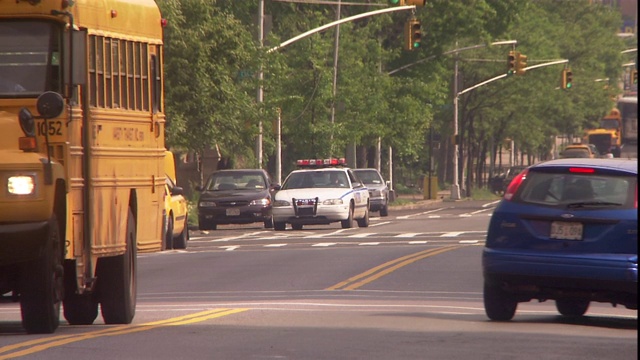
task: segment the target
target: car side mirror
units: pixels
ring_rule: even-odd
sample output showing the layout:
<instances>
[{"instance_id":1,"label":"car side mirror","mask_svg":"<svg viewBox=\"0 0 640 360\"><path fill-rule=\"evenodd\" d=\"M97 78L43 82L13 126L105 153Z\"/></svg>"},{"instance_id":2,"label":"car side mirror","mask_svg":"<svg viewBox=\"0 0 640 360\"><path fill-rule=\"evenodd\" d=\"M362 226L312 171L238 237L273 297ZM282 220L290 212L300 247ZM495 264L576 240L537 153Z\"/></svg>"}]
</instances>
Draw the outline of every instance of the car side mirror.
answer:
<instances>
[{"instance_id":1,"label":"car side mirror","mask_svg":"<svg viewBox=\"0 0 640 360\"><path fill-rule=\"evenodd\" d=\"M361 182L355 181L357 182L353 182L353 187L356 188L362 187L364 186Z\"/></svg>"},{"instance_id":2,"label":"car side mirror","mask_svg":"<svg viewBox=\"0 0 640 360\"><path fill-rule=\"evenodd\" d=\"M174 186L171 191L171 194L174 195L184 195L184 190L183 188L178 186Z\"/></svg>"},{"instance_id":3,"label":"car side mirror","mask_svg":"<svg viewBox=\"0 0 640 360\"><path fill-rule=\"evenodd\" d=\"M388 181L385 181L386 186L389 188L391 188L391 182L387 180Z\"/></svg>"},{"instance_id":4,"label":"car side mirror","mask_svg":"<svg viewBox=\"0 0 640 360\"><path fill-rule=\"evenodd\" d=\"M203 187L201 186L196 186L195 189L196 191L201 192L203 191Z\"/></svg>"},{"instance_id":5,"label":"car side mirror","mask_svg":"<svg viewBox=\"0 0 640 360\"><path fill-rule=\"evenodd\" d=\"M281 185L279 184L274 184L271 186L272 190L277 191L281 189Z\"/></svg>"}]
</instances>

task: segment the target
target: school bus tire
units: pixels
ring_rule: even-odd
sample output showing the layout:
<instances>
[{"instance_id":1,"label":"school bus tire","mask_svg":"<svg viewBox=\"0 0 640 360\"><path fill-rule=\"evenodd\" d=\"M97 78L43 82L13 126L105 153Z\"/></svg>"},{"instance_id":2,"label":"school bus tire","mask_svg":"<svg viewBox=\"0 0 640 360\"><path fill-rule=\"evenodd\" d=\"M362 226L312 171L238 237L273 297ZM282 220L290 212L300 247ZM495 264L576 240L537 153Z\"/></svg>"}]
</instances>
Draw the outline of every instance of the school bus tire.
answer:
<instances>
[{"instance_id":1,"label":"school bus tire","mask_svg":"<svg viewBox=\"0 0 640 360\"><path fill-rule=\"evenodd\" d=\"M22 323L27 332L31 334L39 334L52 333L59 327L60 313L60 308L64 290L63 273L64 246L60 237L59 224L54 213L49 221L43 234L45 245L41 255L34 260L27 262L22 273L20 299Z\"/></svg>"},{"instance_id":2,"label":"school bus tire","mask_svg":"<svg viewBox=\"0 0 640 360\"><path fill-rule=\"evenodd\" d=\"M133 213L129 208L127 224L126 241L126 250L124 254L112 257L107 257L99 259L96 271L98 292L103 320L107 324L127 324L131 323L135 314L137 287L137 274L136 225Z\"/></svg>"},{"instance_id":3,"label":"school bus tire","mask_svg":"<svg viewBox=\"0 0 640 360\"><path fill-rule=\"evenodd\" d=\"M70 325L92 325L98 314L98 303L91 294L85 294L81 295L77 293L75 261L65 261L65 273L64 277L65 285L65 294L63 302L63 313L65 318Z\"/></svg>"}]
</instances>

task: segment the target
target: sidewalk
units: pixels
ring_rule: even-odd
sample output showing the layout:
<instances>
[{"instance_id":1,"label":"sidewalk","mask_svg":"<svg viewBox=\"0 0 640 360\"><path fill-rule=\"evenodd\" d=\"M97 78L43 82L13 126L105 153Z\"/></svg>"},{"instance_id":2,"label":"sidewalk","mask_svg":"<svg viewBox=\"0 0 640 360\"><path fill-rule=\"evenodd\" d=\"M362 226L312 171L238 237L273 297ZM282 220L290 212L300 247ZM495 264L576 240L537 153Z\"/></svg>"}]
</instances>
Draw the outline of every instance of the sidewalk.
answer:
<instances>
[{"instance_id":1,"label":"sidewalk","mask_svg":"<svg viewBox=\"0 0 640 360\"><path fill-rule=\"evenodd\" d=\"M435 199L426 199L425 201L423 194L405 194L397 195L396 198L404 200L401 205L395 201L390 203L389 205L391 209L418 209L428 207L433 204L438 203L445 201L454 201L450 199L451 194L450 190L439 190Z\"/></svg>"}]
</instances>

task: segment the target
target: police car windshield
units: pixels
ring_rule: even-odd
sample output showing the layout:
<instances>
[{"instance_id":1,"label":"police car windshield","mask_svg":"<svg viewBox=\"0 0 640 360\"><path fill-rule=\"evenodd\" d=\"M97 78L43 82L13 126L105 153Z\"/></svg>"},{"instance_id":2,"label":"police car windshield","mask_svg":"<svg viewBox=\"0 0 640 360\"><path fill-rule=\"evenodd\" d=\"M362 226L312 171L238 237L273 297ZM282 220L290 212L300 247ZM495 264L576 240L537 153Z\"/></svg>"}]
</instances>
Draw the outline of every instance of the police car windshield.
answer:
<instances>
[{"instance_id":1,"label":"police car windshield","mask_svg":"<svg viewBox=\"0 0 640 360\"><path fill-rule=\"evenodd\" d=\"M291 173L281 188L282 190L312 188L332 188L337 187L341 188L350 186L349 185L347 177L344 171L326 170L320 170L316 171L304 171Z\"/></svg>"}]
</instances>

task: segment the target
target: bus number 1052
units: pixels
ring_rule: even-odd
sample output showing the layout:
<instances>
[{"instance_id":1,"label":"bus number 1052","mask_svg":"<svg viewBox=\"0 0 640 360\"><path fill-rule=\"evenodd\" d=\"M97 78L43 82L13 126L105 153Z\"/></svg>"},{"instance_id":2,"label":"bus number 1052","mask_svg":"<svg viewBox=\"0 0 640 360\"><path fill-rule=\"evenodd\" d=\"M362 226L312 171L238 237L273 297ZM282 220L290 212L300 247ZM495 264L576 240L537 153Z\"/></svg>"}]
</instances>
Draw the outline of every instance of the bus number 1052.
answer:
<instances>
[{"instance_id":1,"label":"bus number 1052","mask_svg":"<svg viewBox=\"0 0 640 360\"><path fill-rule=\"evenodd\" d=\"M50 121L42 121L38 122L37 129L37 136L44 136L46 133L50 136L63 136L62 128L63 126L62 121L56 120L58 121L54 121L48 120Z\"/></svg>"}]
</instances>

